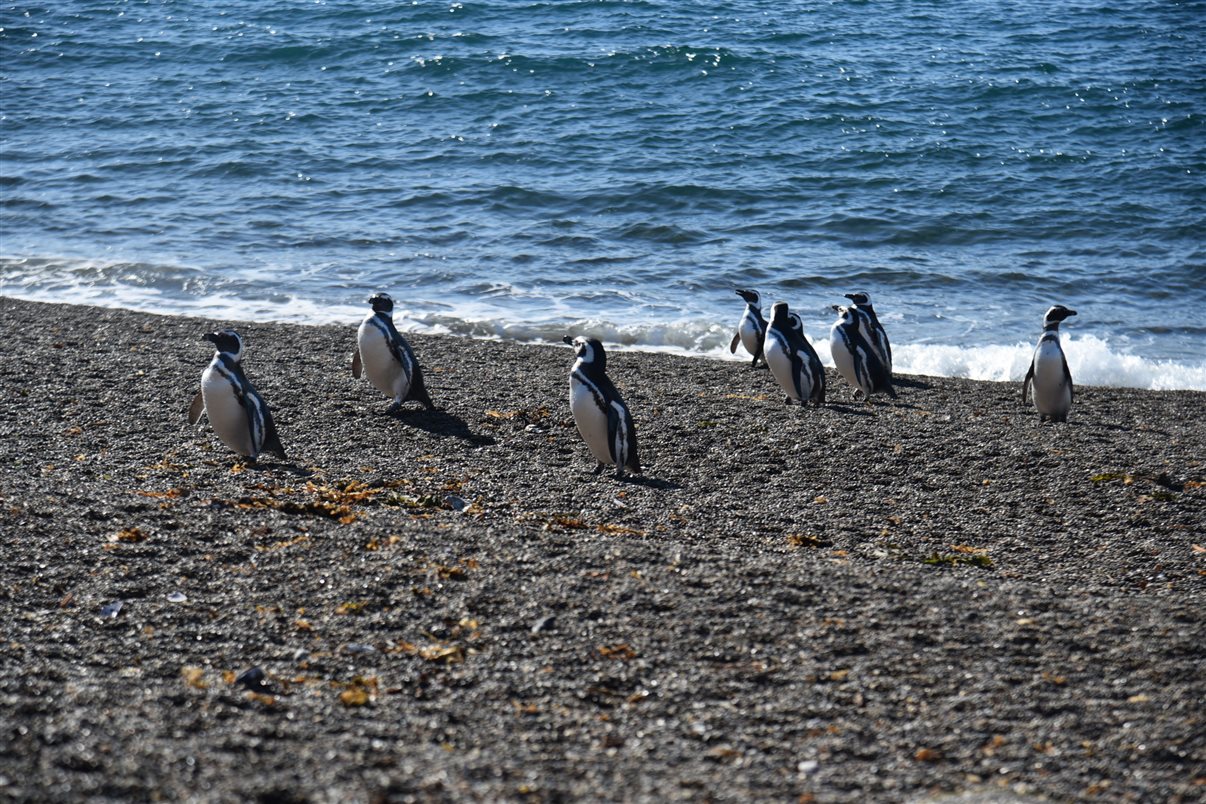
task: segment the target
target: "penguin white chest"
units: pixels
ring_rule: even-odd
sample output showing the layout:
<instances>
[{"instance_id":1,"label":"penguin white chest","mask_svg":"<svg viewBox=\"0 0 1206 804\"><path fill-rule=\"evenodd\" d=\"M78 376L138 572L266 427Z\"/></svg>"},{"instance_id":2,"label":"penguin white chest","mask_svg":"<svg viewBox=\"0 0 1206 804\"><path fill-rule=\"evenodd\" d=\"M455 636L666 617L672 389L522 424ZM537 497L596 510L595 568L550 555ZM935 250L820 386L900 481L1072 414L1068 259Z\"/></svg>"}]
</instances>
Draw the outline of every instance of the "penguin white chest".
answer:
<instances>
[{"instance_id":1,"label":"penguin white chest","mask_svg":"<svg viewBox=\"0 0 1206 804\"><path fill-rule=\"evenodd\" d=\"M597 461L606 464L613 464L609 447L609 431L605 400L589 381L581 379L575 371L570 377L570 406L578 431Z\"/></svg>"},{"instance_id":2,"label":"penguin white chest","mask_svg":"<svg viewBox=\"0 0 1206 804\"><path fill-rule=\"evenodd\" d=\"M1072 401L1071 397L1072 391L1064 372L1065 361L1060 343L1053 340L1043 340L1036 349L1034 357L1034 371L1033 388L1035 409L1042 415L1063 415L1070 409Z\"/></svg>"},{"instance_id":3,"label":"penguin white chest","mask_svg":"<svg viewBox=\"0 0 1206 804\"><path fill-rule=\"evenodd\" d=\"M752 312L747 311L739 323L739 332L742 345L751 355L757 354L763 334Z\"/></svg>"},{"instance_id":4,"label":"penguin white chest","mask_svg":"<svg viewBox=\"0 0 1206 804\"><path fill-rule=\"evenodd\" d=\"M206 413L215 432L225 445L237 453L249 457L255 458L259 451L252 434L253 429L247 412L241 404L230 380L217 368L212 364L203 371L201 388Z\"/></svg>"},{"instance_id":5,"label":"penguin white chest","mask_svg":"<svg viewBox=\"0 0 1206 804\"><path fill-rule=\"evenodd\" d=\"M387 339L387 334L370 319L362 323L358 331L357 342L364 371L372 385L383 393L400 400L405 397L409 387L409 380L402 365L394 356Z\"/></svg>"},{"instance_id":6,"label":"penguin white chest","mask_svg":"<svg viewBox=\"0 0 1206 804\"><path fill-rule=\"evenodd\" d=\"M764 355L768 366L772 374L788 396L798 401L803 401L797 392L791 356L787 346L769 330L765 342L765 350Z\"/></svg>"},{"instance_id":7,"label":"penguin white chest","mask_svg":"<svg viewBox=\"0 0 1206 804\"><path fill-rule=\"evenodd\" d=\"M858 357L852 350L840 328L835 326L831 331L830 340L831 355L838 371L848 383L856 388L861 388L855 363Z\"/></svg>"}]
</instances>

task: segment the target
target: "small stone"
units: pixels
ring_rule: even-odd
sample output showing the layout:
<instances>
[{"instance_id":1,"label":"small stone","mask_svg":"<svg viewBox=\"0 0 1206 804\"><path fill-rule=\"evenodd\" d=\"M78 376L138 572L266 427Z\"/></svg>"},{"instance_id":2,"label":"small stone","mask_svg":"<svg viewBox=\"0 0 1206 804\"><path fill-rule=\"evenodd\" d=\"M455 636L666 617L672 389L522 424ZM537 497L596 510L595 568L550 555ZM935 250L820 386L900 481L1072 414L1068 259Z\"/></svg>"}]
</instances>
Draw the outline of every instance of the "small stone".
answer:
<instances>
[{"instance_id":1,"label":"small stone","mask_svg":"<svg viewBox=\"0 0 1206 804\"><path fill-rule=\"evenodd\" d=\"M531 629L531 634L537 634L546 631L552 630L555 623L555 616L549 615L538 619L533 625Z\"/></svg>"},{"instance_id":2,"label":"small stone","mask_svg":"<svg viewBox=\"0 0 1206 804\"><path fill-rule=\"evenodd\" d=\"M179 591L175 591L168 594L166 598L169 602L176 603L182 603L187 602L188 598L187 595Z\"/></svg>"},{"instance_id":3,"label":"small stone","mask_svg":"<svg viewBox=\"0 0 1206 804\"><path fill-rule=\"evenodd\" d=\"M119 615L125 603L121 600L117 600L103 606L100 610L100 614L102 618L110 619L114 619Z\"/></svg>"},{"instance_id":4,"label":"small stone","mask_svg":"<svg viewBox=\"0 0 1206 804\"><path fill-rule=\"evenodd\" d=\"M263 692L267 687L266 675L262 668L257 666L248 669L239 674L235 679L235 683L244 687L254 692Z\"/></svg>"}]
</instances>

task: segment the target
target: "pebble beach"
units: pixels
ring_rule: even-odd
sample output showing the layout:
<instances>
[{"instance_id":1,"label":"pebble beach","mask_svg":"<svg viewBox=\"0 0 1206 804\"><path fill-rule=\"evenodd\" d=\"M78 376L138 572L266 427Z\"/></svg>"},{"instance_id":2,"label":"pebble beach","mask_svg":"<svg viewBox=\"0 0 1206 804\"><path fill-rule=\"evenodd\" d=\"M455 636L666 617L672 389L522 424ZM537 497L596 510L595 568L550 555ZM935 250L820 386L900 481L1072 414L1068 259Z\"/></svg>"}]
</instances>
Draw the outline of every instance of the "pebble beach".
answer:
<instances>
[{"instance_id":1,"label":"pebble beach","mask_svg":"<svg viewBox=\"0 0 1206 804\"><path fill-rule=\"evenodd\" d=\"M609 352L608 371L632 410L646 474L627 483L598 474L568 412L569 348L444 336L410 336L438 410L385 415L389 401L349 372L355 327L217 321L0 298L0 550L0 797L12 800L358 800L1199 801L1206 790L1206 626L1206 392L1080 387L1067 425L1040 424L1017 384L899 375L898 399L862 404L831 370L828 405L789 408L768 372L733 362L633 351ZM289 458L247 466L185 413L212 352L202 333L234 326L248 345L244 368L271 408Z\"/></svg>"}]
</instances>

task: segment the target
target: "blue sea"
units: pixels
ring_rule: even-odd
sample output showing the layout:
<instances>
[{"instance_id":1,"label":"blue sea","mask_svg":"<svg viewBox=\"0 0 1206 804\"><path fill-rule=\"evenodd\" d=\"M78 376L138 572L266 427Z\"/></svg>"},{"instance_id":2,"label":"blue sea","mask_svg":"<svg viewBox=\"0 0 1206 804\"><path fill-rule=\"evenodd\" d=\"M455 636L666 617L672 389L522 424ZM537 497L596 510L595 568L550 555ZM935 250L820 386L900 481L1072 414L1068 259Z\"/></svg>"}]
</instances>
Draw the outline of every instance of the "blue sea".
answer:
<instances>
[{"instance_id":1,"label":"blue sea","mask_svg":"<svg viewBox=\"0 0 1206 804\"><path fill-rule=\"evenodd\" d=\"M364 315L368 293L387 290L399 301L401 329L536 341L587 332L622 346L722 357L743 308L733 289L753 288L800 311L825 360L832 306L853 290L868 290L892 338L898 372L1020 380L1047 306L1062 302L1080 313L1063 327L1069 362L1078 383L1206 390L1206 2L1143 0L1091 2L656 0L167 1L59 0L0 7L0 295L247 320L351 323Z\"/></svg>"}]
</instances>

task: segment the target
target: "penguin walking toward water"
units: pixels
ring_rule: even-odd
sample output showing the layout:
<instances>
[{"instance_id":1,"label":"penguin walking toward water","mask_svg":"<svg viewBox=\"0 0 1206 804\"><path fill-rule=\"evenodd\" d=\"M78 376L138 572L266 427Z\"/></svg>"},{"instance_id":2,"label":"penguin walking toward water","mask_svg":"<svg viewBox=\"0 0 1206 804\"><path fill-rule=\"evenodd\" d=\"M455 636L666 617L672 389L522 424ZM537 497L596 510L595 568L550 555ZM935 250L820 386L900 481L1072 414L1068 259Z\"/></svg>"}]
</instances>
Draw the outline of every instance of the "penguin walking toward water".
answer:
<instances>
[{"instance_id":1,"label":"penguin walking toward water","mask_svg":"<svg viewBox=\"0 0 1206 804\"><path fill-rule=\"evenodd\" d=\"M214 344L215 353L210 363L202 373L201 388L192 401L188 416L190 424L197 424L203 412L207 415L214 430L224 444L240 455L247 456L254 464L262 452L272 452L284 460L286 456L268 406L245 375L241 363L244 353L243 341L236 331L228 329L202 335L203 339Z\"/></svg>"},{"instance_id":2,"label":"penguin walking toward water","mask_svg":"<svg viewBox=\"0 0 1206 804\"><path fill-rule=\"evenodd\" d=\"M1060 322L1078 313L1062 305L1055 305L1045 313L1043 331L1036 345L1030 365L1023 383L1022 402L1026 403L1030 387L1033 382L1033 402L1042 422L1049 419L1053 422L1066 422L1073 400L1073 383L1060 340L1059 328Z\"/></svg>"},{"instance_id":3,"label":"penguin walking toward water","mask_svg":"<svg viewBox=\"0 0 1206 804\"><path fill-rule=\"evenodd\" d=\"M861 317L853 307L842 307L834 306L834 310L838 313L838 319L831 328L830 337L831 353L836 367L849 384L869 400L872 394L885 393L895 400L896 393L892 385L890 373L879 358L875 350L860 330Z\"/></svg>"},{"instance_id":4,"label":"penguin walking toward water","mask_svg":"<svg viewBox=\"0 0 1206 804\"><path fill-rule=\"evenodd\" d=\"M593 473L599 474L607 465L615 465L615 478L622 478L626 469L637 474L642 472L638 455L636 434L631 415L619 392L606 374L606 355L602 343L597 339L580 337L572 338L568 335L563 338L564 342L573 346L577 357L570 374L570 406L578 431L598 463Z\"/></svg>"},{"instance_id":5,"label":"penguin walking toward water","mask_svg":"<svg viewBox=\"0 0 1206 804\"><path fill-rule=\"evenodd\" d=\"M767 323L761 312L760 295L757 291L749 290L737 290L735 291L746 303L746 308L730 344L730 352L735 353L738 343L742 344L746 351L753 355L750 367L756 367L760 358L765 365L764 342L767 327Z\"/></svg>"},{"instance_id":6,"label":"penguin walking toward water","mask_svg":"<svg viewBox=\"0 0 1206 804\"><path fill-rule=\"evenodd\" d=\"M852 303L861 319L860 330L883 364L890 376L893 365L891 347L888 337L874 310L869 294L865 292L844 294Z\"/></svg>"},{"instance_id":7,"label":"penguin walking toward water","mask_svg":"<svg viewBox=\"0 0 1206 804\"><path fill-rule=\"evenodd\" d=\"M396 329L392 319L394 302L387 293L377 293L367 299L373 310L358 327L357 346L353 354L352 365L353 377L359 379L363 371L373 386L393 399L393 403L386 413L397 413L404 401L411 400L419 402L429 411L435 407L425 387L422 371L411 347Z\"/></svg>"},{"instance_id":8,"label":"penguin walking toward water","mask_svg":"<svg viewBox=\"0 0 1206 804\"><path fill-rule=\"evenodd\" d=\"M787 394L786 403L790 404L794 401L802 405L808 400L818 405L824 403L826 390L824 369L818 356L804 334L803 322L799 315L789 311L787 302L776 302L773 306L765 340L765 360L772 374Z\"/></svg>"}]
</instances>

